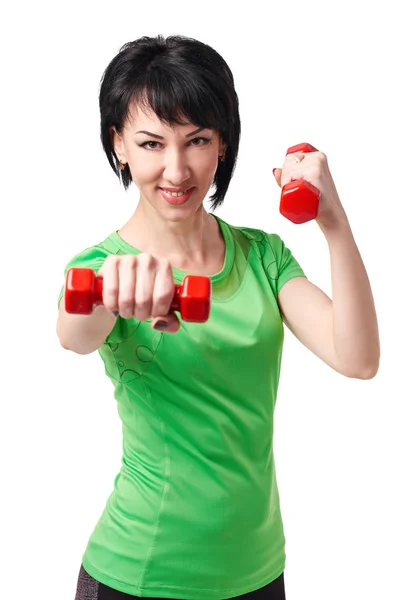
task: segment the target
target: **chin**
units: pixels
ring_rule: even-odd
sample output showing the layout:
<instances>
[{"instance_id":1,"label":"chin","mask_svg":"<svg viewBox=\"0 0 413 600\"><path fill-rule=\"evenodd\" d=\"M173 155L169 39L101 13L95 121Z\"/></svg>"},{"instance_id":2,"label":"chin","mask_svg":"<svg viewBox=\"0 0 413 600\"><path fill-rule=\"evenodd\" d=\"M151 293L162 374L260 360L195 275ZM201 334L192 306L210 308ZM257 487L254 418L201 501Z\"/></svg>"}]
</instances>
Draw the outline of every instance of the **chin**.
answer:
<instances>
[{"instance_id":1,"label":"chin","mask_svg":"<svg viewBox=\"0 0 413 600\"><path fill-rule=\"evenodd\" d=\"M190 218L194 216L198 213L203 209L203 204L197 206L191 205L182 206L177 209L173 206L169 207L163 207L157 211L166 219L171 222L181 222Z\"/></svg>"}]
</instances>

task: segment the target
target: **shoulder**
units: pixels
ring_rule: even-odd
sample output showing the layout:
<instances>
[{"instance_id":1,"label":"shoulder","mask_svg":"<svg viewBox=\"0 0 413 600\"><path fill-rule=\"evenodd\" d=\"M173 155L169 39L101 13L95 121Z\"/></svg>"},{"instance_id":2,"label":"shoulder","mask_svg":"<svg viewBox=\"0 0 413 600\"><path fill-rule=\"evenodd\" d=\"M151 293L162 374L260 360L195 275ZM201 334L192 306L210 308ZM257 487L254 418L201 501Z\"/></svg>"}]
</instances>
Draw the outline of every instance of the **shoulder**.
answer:
<instances>
[{"instance_id":1,"label":"shoulder","mask_svg":"<svg viewBox=\"0 0 413 600\"><path fill-rule=\"evenodd\" d=\"M247 244L250 247L254 247L254 249L259 250L259 254L262 256L267 253L278 256L281 255L285 246L284 242L278 234L269 232L263 229L246 226L237 226L224 222L235 239L243 245Z\"/></svg>"},{"instance_id":2,"label":"shoulder","mask_svg":"<svg viewBox=\"0 0 413 600\"><path fill-rule=\"evenodd\" d=\"M245 257L253 267L258 264L259 268L263 268L277 295L282 287L289 279L296 277L306 277L305 273L301 265L283 239L276 233L272 233L260 228L254 228L246 226L237 226L226 224L243 249Z\"/></svg>"},{"instance_id":3,"label":"shoulder","mask_svg":"<svg viewBox=\"0 0 413 600\"><path fill-rule=\"evenodd\" d=\"M89 268L98 273L109 254L114 254L118 251L114 242L114 235L112 233L100 242L82 249L67 259L63 271L64 279L65 279L70 268ZM64 289L64 283L63 281L58 299L58 304L60 304Z\"/></svg>"},{"instance_id":4,"label":"shoulder","mask_svg":"<svg viewBox=\"0 0 413 600\"><path fill-rule=\"evenodd\" d=\"M111 233L103 240L79 250L73 254L67 260L65 268L65 274L68 269L73 267L86 268L91 268L97 272L110 254L115 254L119 253L119 249L116 245L113 233Z\"/></svg>"}]
</instances>

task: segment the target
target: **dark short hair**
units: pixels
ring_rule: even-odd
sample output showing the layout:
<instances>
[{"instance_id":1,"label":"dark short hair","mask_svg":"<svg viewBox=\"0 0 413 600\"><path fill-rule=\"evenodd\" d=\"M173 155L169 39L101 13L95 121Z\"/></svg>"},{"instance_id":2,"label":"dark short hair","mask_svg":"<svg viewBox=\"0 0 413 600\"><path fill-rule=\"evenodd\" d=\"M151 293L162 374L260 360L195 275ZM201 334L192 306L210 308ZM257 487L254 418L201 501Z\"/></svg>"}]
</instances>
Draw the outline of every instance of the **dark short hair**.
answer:
<instances>
[{"instance_id":1,"label":"dark short hair","mask_svg":"<svg viewBox=\"0 0 413 600\"><path fill-rule=\"evenodd\" d=\"M195 39L177 35L166 37L159 35L155 37L145 36L123 45L104 71L101 81L99 100L101 123L101 143L111 166L126 190L132 181L131 173L128 165L122 171L115 153L110 128L114 126L117 132L121 133L126 119L129 115L131 101L143 107L150 107L161 121L171 126L191 124L217 130L227 147L224 161L219 160L213 183L216 191L210 198L213 210L222 204L235 168L238 152L241 129L237 94L234 87L234 80L231 70L221 55L210 46Z\"/></svg>"}]
</instances>

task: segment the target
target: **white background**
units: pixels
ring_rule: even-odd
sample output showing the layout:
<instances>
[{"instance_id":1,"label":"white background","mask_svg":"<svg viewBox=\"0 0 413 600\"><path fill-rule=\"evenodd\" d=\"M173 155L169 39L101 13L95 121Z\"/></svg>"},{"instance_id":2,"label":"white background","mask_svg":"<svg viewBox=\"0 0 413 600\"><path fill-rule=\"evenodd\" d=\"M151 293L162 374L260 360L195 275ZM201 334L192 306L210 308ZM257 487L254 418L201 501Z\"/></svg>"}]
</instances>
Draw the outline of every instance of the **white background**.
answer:
<instances>
[{"instance_id":1,"label":"white background","mask_svg":"<svg viewBox=\"0 0 413 600\"><path fill-rule=\"evenodd\" d=\"M183 34L208 43L221 53L232 69L240 102L242 132L239 161L224 204L217 214L235 225L256 227L280 234L303 267L309 279L331 295L329 253L323 234L315 222L297 226L284 219L278 211L280 193L271 169L281 165L287 148L304 140L324 151L370 278L379 319L382 359L379 373L372 381L351 380L339 375L310 353L287 331L276 415L275 458L287 544L286 591L288 600L409 600L413 599L412 385L411 212L412 196L412 35L406 2L330 2L296 0L292 2L253 2L242 6L237 2L17 2L2 9L1 63L2 168L1 185L2 358L1 419L1 597L9 599L73 600L82 552L112 488L121 460L120 424L111 385L98 354L79 356L61 349L55 332L57 301L66 262L77 252L103 238L129 218L139 195L135 186L125 193L108 164L99 140L98 90L102 72L123 43L144 35Z\"/></svg>"}]
</instances>

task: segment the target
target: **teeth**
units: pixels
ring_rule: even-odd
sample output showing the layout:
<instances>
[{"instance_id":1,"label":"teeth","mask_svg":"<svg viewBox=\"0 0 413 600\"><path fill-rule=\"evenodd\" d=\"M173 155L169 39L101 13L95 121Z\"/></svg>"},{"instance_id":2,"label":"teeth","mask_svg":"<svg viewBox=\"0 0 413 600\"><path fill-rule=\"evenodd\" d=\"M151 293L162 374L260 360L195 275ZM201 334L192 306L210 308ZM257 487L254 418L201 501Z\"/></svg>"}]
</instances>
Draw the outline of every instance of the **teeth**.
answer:
<instances>
[{"instance_id":1,"label":"teeth","mask_svg":"<svg viewBox=\"0 0 413 600\"><path fill-rule=\"evenodd\" d=\"M162 190L169 195L176 197L178 197L182 196L185 192L170 192L166 190Z\"/></svg>"}]
</instances>

